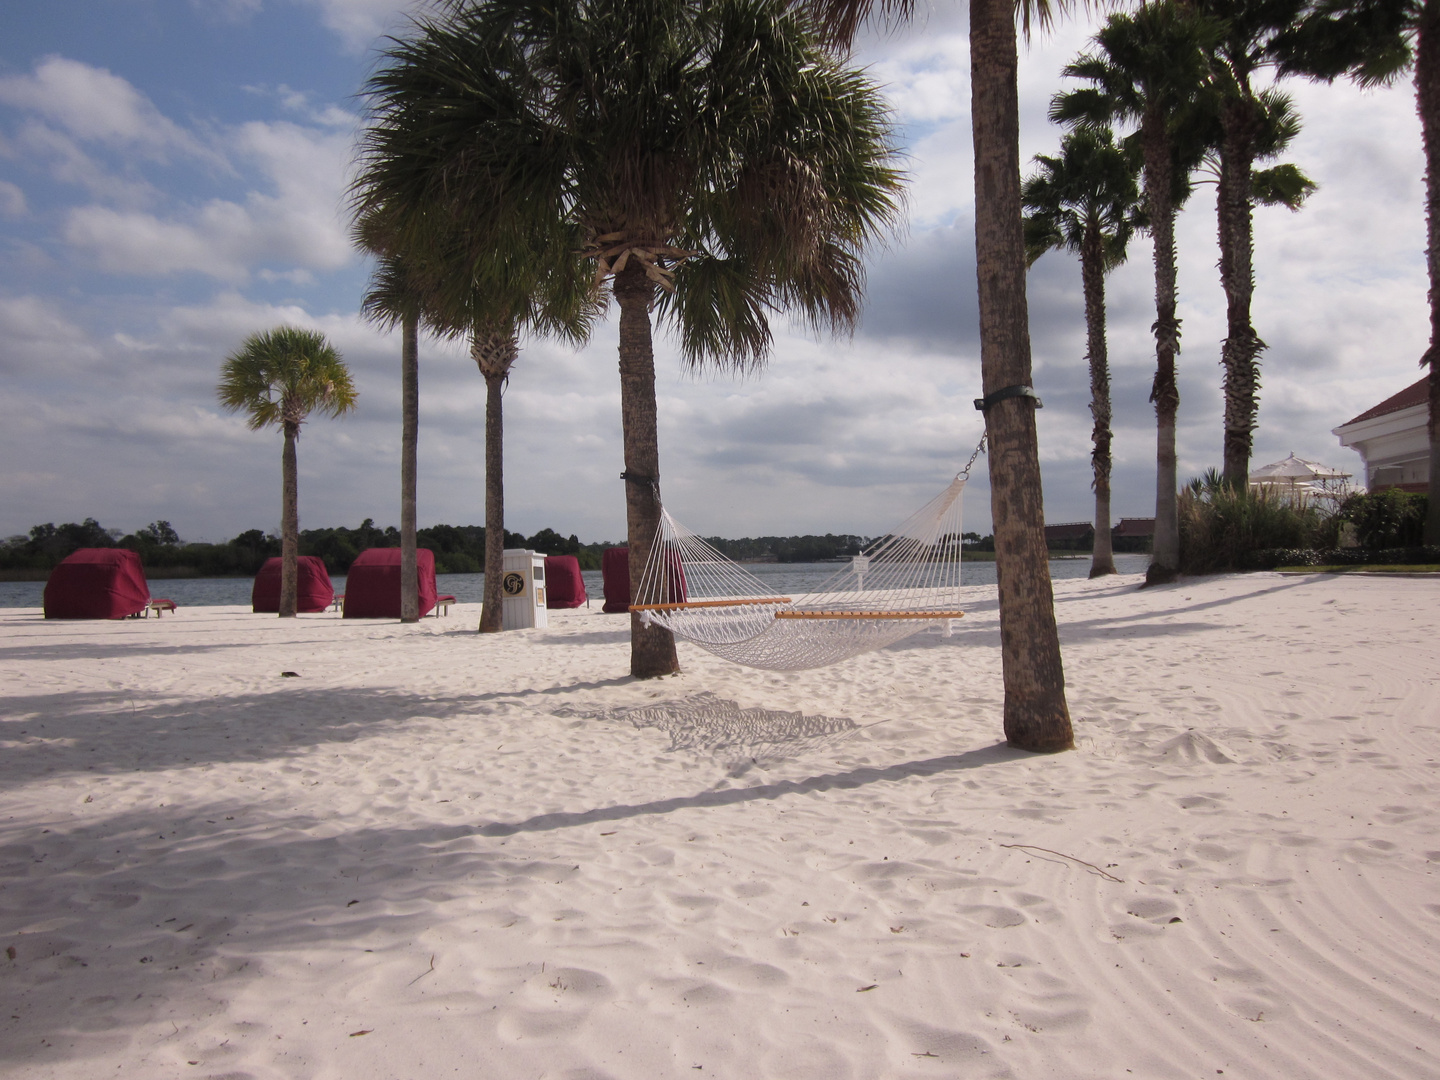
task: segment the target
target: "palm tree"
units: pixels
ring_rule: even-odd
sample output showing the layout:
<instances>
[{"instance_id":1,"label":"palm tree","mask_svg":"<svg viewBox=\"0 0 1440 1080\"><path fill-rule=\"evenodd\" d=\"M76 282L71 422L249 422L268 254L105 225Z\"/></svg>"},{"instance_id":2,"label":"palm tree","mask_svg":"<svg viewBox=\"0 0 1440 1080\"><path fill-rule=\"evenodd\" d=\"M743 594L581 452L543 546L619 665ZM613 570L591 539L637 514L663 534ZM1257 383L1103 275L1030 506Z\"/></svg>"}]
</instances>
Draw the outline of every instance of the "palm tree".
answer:
<instances>
[{"instance_id":1,"label":"palm tree","mask_svg":"<svg viewBox=\"0 0 1440 1080\"><path fill-rule=\"evenodd\" d=\"M1427 267L1429 280L1430 339L1419 365L1428 368L1428 426L1430 491L1423 541L1428 545L1440 545L1440 0L1311 0L1295 26L1272 42L1272 50L1280 59L1280 72L1302 74L1328 82L1346 74L1363 87L1388 85L1404 73L1413 70L1426 166Z\"/></svg>"},{"instance_id":2,"label":"palm tree","mask_svg":"<svg viewBox=\"0 0 1440 1080\"><path fill-rule=\"evenodd\" d=\"M484 602L479 632L488 633L503 631L503 595L502 591L504 539L503 434L503 389L508 382L510 371L518 355L518 337L512 322L498 327L484 324L475 326L471 339L471 354L486 385L485 457L486 509Z\"/></svg>"},{"instance_id":3,"label":"palm tree","mask_svg":"<svg viewBox=\"0 0 1440 1080\"><path fill-rule=\"evenodd\" d=\"M1129 238L1143 222L1134 156L1116 144L1109 129L1099 127L1066 133L1059 157L1036 156L1041 169L1022 186L1022 203L1029 212L1024 222L1027 256L1031 264L1047 251L1063 248L1080 255L1087 333L1087 354L1091 386L1093 488L1095 492L1095 537L1090 578L1115 573L1111 531L1111 407L1106 335L1105 274L1125 261Z\"/></svg>"},{"instance_id":4,"label":"palm tree","mask_svg":"<svg viewBox=\"0 0 1440 1080\"><path fill-rule=\"evenodd\" d=\"M401 622L418 622L420 618L418 592L418 571L416 551L418 443L418 337L422 302L417 285L406 275L404 262L399 256L384 256L372 278L371 287L362 301L362 313L389 329L398 323L401 329L402 418L401 471ZM368 250L378 252L382 248L376 238L366 236L362 229L357 231L357 241Z\"/></svg>"},{"instance_id":5,"label":"palm tree","mask_svg":"<svg viewBox=\"0 0 1440 1080\"><path fill-rule=\"evenodd\" d=\"M369 180L390 194L388 232L409 248L425 226L417 207L441 207L468 259L515 250L582 252L596 268L586 285L608 286L620 309L620 368L628 533L632 580L640 581L660 519L658 442L651 313L675 326L686 361L742 371L761 366L770 348L769 311L794 308L818 327L846 330L857 316L863 281L860 253L895 218L901 177L893 164L887 113L873 84L822 50L810 20L781 0L607 0L557 7L542 0L449 3L439 15L418 20L413 36L389 50L391 65L370 83L417 152L396 166L375 169ZM632 615L631 673L642 678L678 669L673 639L664 628L645 626Z\"/></svg>"},{"instance_id":6,"label":"palm tree","mask_svg":"<svg viewBox=\"0 0 1440 1080\"><path fill-rule=\"evenodd\" d=\"M296 445L301 426L312 412L337 417L354 409L357 395L340 354L319 332L283 326L250 335L238 350L224 361L217 391L220 404L229 411L248 413L248 425L253 431L269 426L280 426L284 435L282 462L282 570L279 615L283 618L297 615L298 496Z\"/></svg>"},{"instance_id":7,"label":"palm tree","mask_svg":"<svg viewBox=\"0 0 1440 1080\"><path fill-rule=\"evenodd\" d=\"M1273 63L1272 43L1293 24L1303 5L1303 0L1192 0L1191 7L1215 19L1220 33L1209 51L1208 103L1214 118L1221 283L1227 298L1227 333L1222 349L1224 399L1223 473L1226 484L1237 490L1246 489L1257 409L1259 356L1265 347L1250 321L1254 285L1252 212L1257 184L1254 162L1276 156L1299 131L1299 121L1289 97L1272 89L1257 90L1253 84L1257 71ZM1314 187L1294 166L1281 166L1284 171L1259 182L1260 188L1295 210Z\"/></svg>"},{"instance_id":8,"label":"palm tree","mask_svg":"<svg viewBox=\"0 0 1440 1080\"><path fill-rule=\"evenodd\" d=\"M1189 8L1161 1L1146 3L1132 13L1112 14L1094 38L1099 51L1079 57L1064 69L1065 75L1090 81L1090 87L1057 96L1051 106L1051 119L1083 126L1129 121L1139 123L1138 140L1142 149L1145 207L1153 243L1157 318L1153 328L1156 344L1157 368L1151 394L1157 417L1157 487L1155 532L1147 585L1172 581L1178 572L1179 550L1177 487L1176 426L1179 398L1175 370L1180 338L1177 301L1174 223L1178 195L1182 202L1192 159L1181 159L1180 137L1207 75L1206 51L1218 39L1219 27L1213 20L1194 14Z\"/></svg>"},{"instance_id":9,"label":"palm tree","mask_svg":"<svg viewBox=\"0 0 1440 1080\"><path fill-rule=\"evenodd\" d=\"M1282 205L1295 212L1317 187L1297 166L1287 163L1260 170L1254 163L1276 157L1300 131L1290 97L1270 88L1247 96L1243 122L1232 119L1240 109L1212 82L1219 113L1213 145L1218 151L1207 156L1206 169L1216 175L1221 281L1227 300L1227 336L1222 347L1224 408L1223 483L1237 491L1246 490L1258 406L1259 354L1266 346L1255 331L1250 318L1254 287L1252 214L1254 205Z\"/></svg>"},{"instance_id":10,"label":"palm tree","mask_svg":"<svg viewBox=\"0 0 1440 1080\"><path fill-rule=\"evenodd\" d=\"M977 268L981 347L981 368L1000 603L1005 735L1012 745L1034 751L1059 751L1073 746L1045 539L1029 335L1019 153L1017 14L1027 35L1033 21L1045 25L1064 0L971 0L969 6ZM914 0L799 0L822 22L836 46L848 47L861 24L873 13L889 18L909 18Z\"/></svg>"}]
</instances>

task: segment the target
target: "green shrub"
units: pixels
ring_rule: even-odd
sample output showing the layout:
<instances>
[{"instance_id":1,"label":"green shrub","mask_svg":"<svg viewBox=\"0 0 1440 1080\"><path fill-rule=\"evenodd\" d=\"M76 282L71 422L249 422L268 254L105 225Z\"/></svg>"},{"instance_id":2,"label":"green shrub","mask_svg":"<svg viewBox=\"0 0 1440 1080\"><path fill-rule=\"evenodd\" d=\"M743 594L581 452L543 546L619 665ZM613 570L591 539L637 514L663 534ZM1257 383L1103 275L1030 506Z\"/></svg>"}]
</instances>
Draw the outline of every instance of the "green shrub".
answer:
<instances>
[{"instance_id":1,"label":"green shrub","mask_svg":"<svg viewBox=\"0 0 1440 1080\"><path fill-rule=\"evenodd\" d=\"M1235 490L1224 485L1213 469L1206 476L1193 481L1179 496L1179 571L1193 574L1256 568L1252 564L1254 552L1278 549L1308 549L1325 527L1327 516L1318 507L1303 500L1297 501L1264 488Z\"/></svg>"},{"instance_id":2,"label":"green shrub","mask_svg":"<svg viewBox=\"0 0 1440 1080\"><path fill-rule=\"evenodd\" d=\"M1424 521L1427 513L1427 497L1422 494L1413 494L1392 488L1375 492L1353 495L1344 502L1337 516L1353 524L1360 544L1367 549L1402 548L1417 546L1422 542Z\"/></svg>"}]
</instances>

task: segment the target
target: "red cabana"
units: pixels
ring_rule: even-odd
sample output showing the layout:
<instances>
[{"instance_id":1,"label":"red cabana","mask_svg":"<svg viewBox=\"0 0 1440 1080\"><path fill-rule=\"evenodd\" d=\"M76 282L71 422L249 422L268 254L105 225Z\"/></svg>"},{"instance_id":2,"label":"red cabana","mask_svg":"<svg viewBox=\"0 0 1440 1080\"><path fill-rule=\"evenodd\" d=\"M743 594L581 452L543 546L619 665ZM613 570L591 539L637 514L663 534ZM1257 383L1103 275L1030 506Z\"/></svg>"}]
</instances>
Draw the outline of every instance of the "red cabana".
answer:
<instances>
[{"instance_id":1,"label":"red cabana","mask_svg":"<svg viewBox=\"0 0 1440 1080\"><path fill-rule=\"evenodd\" d=\"M545 575L547 590L546 606L551 609L576 608L588 603L588 595L577 557L572 555L545 556Z\"/></svg>"},{"instance_id":2,"label":"red cabana","mask_svg":"<svg viewBox=\"0 0 1440 1080\"><path fill-rule=\"evenodd\" d=\"M148 585L140 558L136 552L122 548L88 548L78 550L66 558L52 571L44 590L44 614L46 619L122 619L146 610L150 600Z\"/></svg>"},{"instance_id":3,"label":"red cabana","mask_svg":"<svg viewBox=\"0 0 1440 1080\"><path fill-rule=\"evenodd\" d=\"M322 558L315 556L299 556L297 560L297 612L307 613L324 612L333 601L334 592L332 583ZM252 610L256 613L275 613L279 611L282 565L282 557L272 557L266 561L255 578L252 590Z\"/></svg>"},{"instance_id":4,"label":"red cabana","mask_svg":"<svg viewBox=\"0 0 1440 1080\"><path fill-rule=\"evenodd\" d=\"M346 580L343 618L400 618L400 579L401 548L371 548L360 553L352 564ZM422 618L436 606L437 594L433 553L428 549L416 549L419 590L419 614Z\"/></svg>"},{"instance_id":5,"label":"red cabana","mask_svg":"<svg viewBox=\"0 0 1440 1080\"><path fill-rule=\"evenodd\" d=\"M602 574L604 597L604 605L602 609L603 613L628 613L630 601L630 579L627 547L612 547L604 550L602 557Z\"/></svg>"}]
</instances>

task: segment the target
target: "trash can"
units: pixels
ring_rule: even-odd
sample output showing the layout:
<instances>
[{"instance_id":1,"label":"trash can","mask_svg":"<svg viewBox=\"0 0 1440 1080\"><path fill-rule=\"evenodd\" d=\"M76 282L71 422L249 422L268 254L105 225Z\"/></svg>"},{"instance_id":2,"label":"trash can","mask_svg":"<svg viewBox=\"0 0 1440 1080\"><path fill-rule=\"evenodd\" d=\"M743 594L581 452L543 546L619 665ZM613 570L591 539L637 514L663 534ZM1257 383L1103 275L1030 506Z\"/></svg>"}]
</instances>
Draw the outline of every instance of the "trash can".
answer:
<instances>
[{"instance_id":1,"label":"trash can","mask_svg":"<svg viewBox=\"0 0 1440 1080\"><path fill-rule=\"evenodd\" d=\"M504 630L549 626L546 602L545 555L526 549L508 549L504 551L501 589L503 601L502 610L502 624Z\"/></svg>"}]
</instances>

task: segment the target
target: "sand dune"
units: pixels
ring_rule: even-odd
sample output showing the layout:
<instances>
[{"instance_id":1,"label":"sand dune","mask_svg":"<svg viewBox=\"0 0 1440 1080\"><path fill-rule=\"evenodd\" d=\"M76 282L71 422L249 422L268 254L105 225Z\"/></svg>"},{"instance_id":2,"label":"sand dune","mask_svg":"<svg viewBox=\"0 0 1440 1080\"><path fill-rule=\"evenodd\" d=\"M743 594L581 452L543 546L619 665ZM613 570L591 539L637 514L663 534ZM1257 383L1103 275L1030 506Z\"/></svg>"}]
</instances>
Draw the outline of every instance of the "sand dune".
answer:
<instances>
[{"instance_id":1,"label":"sand dune","mask_svg":"<svg viewBox=\"0 0 1440 1080\"><path fill-rule=\"evenodd\" d=\"M1255 575L1193 580L1141 593L1134 578L1056 585L1077 752L1037 758L1003 746L994 588L969 589L969 616L951 639L930 634L825 670L780 675L737 668L682 645L683 675L642 684L628 679L625 620L591 611L551 612L551 629L478 637L474 607L413 626L312 616L289 622L218 607L130 623L45 623L35 611L0 613L0 940L15 956L0 959L0 1075L32 1077L617 1078L1134 1077L1412 1078L1440 1076L1440 691L1440 581Z\"/></svg>"}]
</instances>

